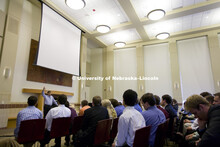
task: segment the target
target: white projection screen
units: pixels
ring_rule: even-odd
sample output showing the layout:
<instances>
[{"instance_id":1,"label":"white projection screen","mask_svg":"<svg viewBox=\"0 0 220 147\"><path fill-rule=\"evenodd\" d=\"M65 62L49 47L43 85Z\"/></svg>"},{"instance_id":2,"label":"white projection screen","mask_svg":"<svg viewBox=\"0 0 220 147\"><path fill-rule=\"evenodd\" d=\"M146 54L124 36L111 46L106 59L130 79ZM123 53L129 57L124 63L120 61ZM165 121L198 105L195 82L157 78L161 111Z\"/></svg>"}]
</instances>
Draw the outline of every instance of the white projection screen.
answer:
<instances>
[{"instance_id":1,"label":"white projection screen","mask_svg":"<svg viewBox=\"0 0 220 147\"><path fill-rule=\"evenodd\" d=\"M81 34L81 30L79 29L67 20L50 8L46 5L42 3L42 14L41 31L40 33L38 55L36 62L36 65L51 69L78 76L80 76L80 48Z\"/></svg>"}]
</instances>

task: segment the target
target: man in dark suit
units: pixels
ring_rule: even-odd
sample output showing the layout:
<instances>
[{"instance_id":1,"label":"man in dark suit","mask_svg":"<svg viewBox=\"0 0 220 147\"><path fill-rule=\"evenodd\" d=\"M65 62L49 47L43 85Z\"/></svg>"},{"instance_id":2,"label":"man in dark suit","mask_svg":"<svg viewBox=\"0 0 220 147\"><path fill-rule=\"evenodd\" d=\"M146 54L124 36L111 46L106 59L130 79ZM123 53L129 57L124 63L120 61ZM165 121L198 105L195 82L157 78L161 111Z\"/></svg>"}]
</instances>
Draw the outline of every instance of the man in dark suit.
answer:
<instances>
[{"instance_id":1,"label":"man in dark suit","mask_svg":"<svg viewBox=\"0 0 220 147\"><path fill-rule=\"evenodd\" d=\"M101 106L101 97L99 96L95 96L92 101L93 107L86 110L85 109L83 123L82 128L77 134L75 139L74 146L75 147L85 147L89 145L92 145L94 141L94 138L96 127L98 121L106 119L109 119L109 117L107 109Z\"/></svg>"}]
</instances>

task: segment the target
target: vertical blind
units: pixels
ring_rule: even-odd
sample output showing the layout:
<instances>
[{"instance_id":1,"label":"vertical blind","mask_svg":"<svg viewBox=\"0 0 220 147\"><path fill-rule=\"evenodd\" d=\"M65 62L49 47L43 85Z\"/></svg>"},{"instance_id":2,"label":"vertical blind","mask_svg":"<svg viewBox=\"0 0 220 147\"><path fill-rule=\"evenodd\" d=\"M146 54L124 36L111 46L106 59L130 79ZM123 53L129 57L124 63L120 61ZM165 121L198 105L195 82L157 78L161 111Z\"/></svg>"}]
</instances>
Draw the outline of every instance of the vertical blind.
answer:
<instances>
[{"instance_id":1,"label":"vertical blind","mask_svg":"<svg viewBox=\"0 0 220 147\"><path fill-rule=\"evenodd\" d=\"M155 76L159 78L158 80L146 80L145 83L145 93L150 92L159 96L161 96L165 94L168 94L172 96L172 88L171 71L170 60L169 47L168 43L164 43L162 44L158 44L154 45L144 46L144 64L145 76L147 77L151 77Z\"/></svg>"},{"instance_id":2,"label":"vertical blind","mask_svg":"<svg viewBox=\"0 0 220 147\"><path fill-rule=\"evenodd\" d=\"M181 78L182 94L183 100L188 99L186 98L194 94L199 94L202 92L207 91L211 93L215 92L214 91L214 85L211 66L210 60L210 56L207 39L206 37L201 37L197 38L179 41L177 42L180 71Z\"/></svg>"}]
</instances>

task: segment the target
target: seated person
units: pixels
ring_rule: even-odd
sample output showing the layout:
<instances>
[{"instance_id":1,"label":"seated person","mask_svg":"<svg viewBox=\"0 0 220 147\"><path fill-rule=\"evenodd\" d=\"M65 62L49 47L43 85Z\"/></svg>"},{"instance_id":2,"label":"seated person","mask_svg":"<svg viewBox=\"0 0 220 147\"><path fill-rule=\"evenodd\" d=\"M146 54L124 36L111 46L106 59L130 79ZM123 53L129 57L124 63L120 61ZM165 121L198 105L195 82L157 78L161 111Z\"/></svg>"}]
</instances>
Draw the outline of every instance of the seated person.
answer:
<instances>
[{"instance_id":1,"label":"seated person","mask_svg":"<svg viewBox=\"0 0 220 147\"><path fill-rule=\"evenodd\" d=\"M123 105L119 105L119 102L115 99L109 99L111 102L117 114L117 117L121 117L120 116L123 112L125 108Z\"/></svg>"},{"instance_id":2,"label":"seated person","mask_svg":"<svg viewBox=\"0 0 220 147\"><path fill-rule=\"evenodd\" d=\"M111 100L105 99L103 101L102 99L102 103L101 101L103 107L104 107L108 110L109 118L114 118L112 119L117 118L117 114L115 110L110 101Z\"/></svg>"},{"instance_id":3,"label":"seated person","mask_svg":"<svg viewBox=\"0 0 220 147\"><path fill-rule=\"evenodd\" d=\"M44 139L45 140L41 141L41 147L44 147L46 143L47 144L48 144L50 140L50 133L53 119L57 118L66 117L71 117L71 110L69 108L65 107L66 101L67 103L67 99L66 95L60 95L58 98L58 105L59 103L58 107L57 107L50 109L50 110L46 116L46 127ZM60 147L61 145L61 138L55 138L55 147Z\"/></svg>"},{"instance_id":4,"label":"seated person","mask_svg":"<svg viewBox=\"0 0 220 147\"><path fill-rule=\"evenodd\" d=\"M86 100L82 100L81 103L81 107L82 107L79 112L79 116L83 116L84 115L84 111L87 109L92 108L88 105L88 101Z\"/></svg>"},{"instance_id":5,"label":"seated person","mask_svg":"<svg viewBox=\"0 0 220 147\"><path fill-rule=\"evenodd\" d=\"M145 127L145 121L141 113L134 108L135 103L136 105L137 97L137 93L134 91L130 89L128 90L126 90L123 95L123 103L125 106L125 108L123 114L119 117L118 126L118 131L117 136L113 145L114 146L133 146L133 144L135 132L138 129Z\"/></svg>"}]
</instances>

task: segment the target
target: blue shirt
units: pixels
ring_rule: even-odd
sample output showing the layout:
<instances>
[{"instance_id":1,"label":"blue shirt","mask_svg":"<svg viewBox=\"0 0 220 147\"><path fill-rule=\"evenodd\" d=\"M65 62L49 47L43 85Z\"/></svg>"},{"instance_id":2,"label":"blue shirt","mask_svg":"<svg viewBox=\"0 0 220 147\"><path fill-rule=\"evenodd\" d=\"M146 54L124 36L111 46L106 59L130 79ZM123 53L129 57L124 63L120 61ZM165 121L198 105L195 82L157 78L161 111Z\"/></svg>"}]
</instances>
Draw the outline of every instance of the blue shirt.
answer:
<instances>
[{"instance_id":1,"label":"blue shirt","mask_svg":"<svg viewBox=\"0 0 220 147\"><path fill-rule=\"evenodd\" d=\"M43 117L43 115L41 111L34 106L28 106L28 107L20 111L17 116L16 127L14 131L15 138L16 137L18 137L18 134L20 126L21 121L35 119L42 119Z\"/></svg>"},{"instance_id":2,"label":"blue shirt","mask_svg":"<svg viewBox=\"0 0 220 147\"><path fill-rule=\"evenodd\" d=\"M165 106L165 110L169 113L170 118L178 117L177 116L177 112L176 111L171 104L169 104Z\"/></svg>"},{"instance_id":3,"label":"blue shirt","mask_svg":"<svg viewBox=\"0 0 220 147\"><path fill-rule=\"evenodd\" d=\"M149 145L153 147L154 145L155 140L156 132L158 125L165 122L166 120L165 116L161 110L159 110L156 106L152 106L147 109L147 110L142 112L142 114L145 120L146 124L146 126L152 125L151 129L149 141Z\"/></svg>"},{"instance_id":4,"label":"blue shirt","mask_svg":"<svg viewBox=\"0 0 220 147\"><path fill-rule=\"evenodd\" d=\"M145 121L143 117L140 112L133 108L135 107L127 106L124 110L122 115L119 117L118 126L118 131L116 139L116 141L115 145L118 146L122 146L126 144L130 146L131 147L133 146L133 144L135 133L136 130L141 128L145 127Z\"/></svg>"},{"instance_id":5,"label":"blue shirt","mask_svg":"<svg viewBox=\"0 0 220 147\"><path fill-rule=\"evenodd\" d=\"M53 105L51 104L55 104L58 105L53 96L52 95L48 96L50 95L45 95L44 90L42 90L42 95L44 98L44 104L51 106Z\"/></svg>"},{"instance_id":6,"label":"blue shirt","mask_svg":"<svg viewBox=\"0 0 220 147\"><path fill-rule=\"evenodd\" d=\"M134 107L137 111L142 112L142 109L139 104L135 104L137 105L134 105Z\"/></svg>"},{"instance_id":7,"label":"blue shirt","mask_svg":"<svg viewBox=\"0 0 220 147\"><path fill-rule=\"evenodd\" d=\"M120 116L123 112L125 108L123 105L118 105L120 106L117 106L114 108L117 114L117 117L121 117Z\"/></svg>"}]
</instances>

